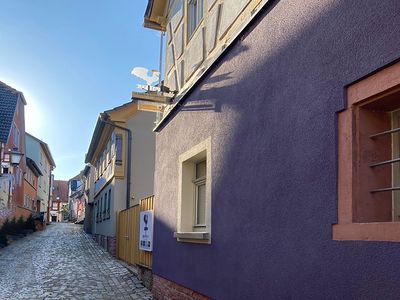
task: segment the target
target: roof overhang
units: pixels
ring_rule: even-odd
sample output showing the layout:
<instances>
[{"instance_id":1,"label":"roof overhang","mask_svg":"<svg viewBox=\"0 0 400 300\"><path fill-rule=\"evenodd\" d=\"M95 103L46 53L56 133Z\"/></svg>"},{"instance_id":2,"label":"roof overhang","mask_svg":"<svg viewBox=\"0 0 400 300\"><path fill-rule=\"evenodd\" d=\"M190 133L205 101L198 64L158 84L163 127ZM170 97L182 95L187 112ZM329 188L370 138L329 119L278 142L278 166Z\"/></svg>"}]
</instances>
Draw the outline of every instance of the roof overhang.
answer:
<instances>
[{"instance_id":1,"label":"roof overhang","mask_svg":"<svg viewBox=\"0 0 400 300\"><path fill-rule=\"evenodd\" d=\"M103 140L110 135L111 135L112 131L112 127L108 124L105 123L101 121L101 116L99 116L95 127L89 147L88 151L85 158L85 163L89 163L93 165L95 164L96 156L96 154L99 150L99 145L101 142Z\"/></svg>"},{"instance_id":2,"label":"roof overhang","mask_svg":"<svg viewBox=\"0 0 400 300\"><path fill-rule=\"evenodd\" d=\"M144 23L143 25L144 27L160 31L166 31L167 20L165 15L166 13L167 1L165 0L148 0L148 3L144 17Z\"/></svg>"},{"instance_id":3,"label":"roof overhang","mask_svg":"<svg viewBox=\"0 0 400 300\"><path fill-rule=\"evenodd\" d=\"M50 149L47 143L41 142L42 149L44 150L45 154L47 157L51 166L54 168L56 167L55 161L54 160L50 151Z\"/></svg>"},{"instance_id":4,"label":"roof overhang","mask_svg":"<svg viewBox=\"0 0 400 300\"><path fill-rule=\"evenodd\" d=\"M22 92L20 92L19 97L19 98L22 102L24 105L28 105L27 104L26 100Z\"/></svg>"},{"instance_id":5,"label":"roof overhang","mask_svg":"<svg viewBox=\"0 0 400 300\"><path fill-rule=\"evenodd\" d=\"M103 120L114 122L123 123L128 121L131 117L135 116L138 111L138 104L132 101L122 105L109 110L105 111L99 115L92 137L89 147L88 151L85 158L85 163L90 163L91 165L95 165L97 157L100 152L105 144L106 144L114 129L113 126L102 121Z\"/></svg>"},{"instance_id":6,"label":"roof overhang","mask_svg":"<svg viewBox=\"0 0 400 300\"><path fill-rule=\"evenodd\" d=\"M43 174L40 169L37 165L35 161L28 157L26 157L26 161L27 165L37 177L42 176L43 176Z\"/></svg>"},{"instance_id":7,"label":"roof overhang","mask_svg":"<svg viewBox=\"0 0 400 300\"><path fill-rule=\"evenodd\" d=\"M172 100L174 95L170 93L171 94L167 94L163 93L162 94L156 93L151 92L147 93L132 92L132 98L130 98L134 101L143 101L155 103L164 104L170 104Z\"/></svg>"}]
</instances>

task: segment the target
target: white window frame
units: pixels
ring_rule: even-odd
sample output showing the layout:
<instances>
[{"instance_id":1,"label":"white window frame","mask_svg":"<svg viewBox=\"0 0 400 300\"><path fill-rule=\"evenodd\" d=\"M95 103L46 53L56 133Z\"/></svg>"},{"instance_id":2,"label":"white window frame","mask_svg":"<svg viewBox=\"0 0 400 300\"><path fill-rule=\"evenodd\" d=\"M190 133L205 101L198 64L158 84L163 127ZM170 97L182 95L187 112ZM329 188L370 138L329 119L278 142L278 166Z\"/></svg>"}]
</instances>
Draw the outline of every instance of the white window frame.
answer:
<instances>
[{"instance_id":1,"label":"white window frame","mask_svg":"<svg viewBox=\"0 0 400 300\"><path fill-rule=\"evenodd\" d=\"M193 180L194 188L194 210L195 208L194 215L194 223L193 227L206 227L206 226L205 222L199 222L198 217L198 213L199 205L198 200L199 194L199 190L200 186L204 185L207 189L206 180L206 176L201 177L197 178L195 175L196 178ZM197 167L199 163L204 162L202 161L195 163L195 172L197 171Z\"/></svg>"},{"instance_id":2,"label":"white window frame","mask_svg":"<svg viewBox=\"0 0 400 300\"><path fill-rule=\"evenodd\" d=\"M177 226L177 230L173 236L180 242L211 244L211 196L212 178L211 169L212 165L211 146L211 138L209 138L179 156L178 163L179 177L178 181ZM205 224L196 224L196 183L200 184L203 179L206 186L205 213ZM199 178L196 182L196 164L205 160L206 162L206 174L205 178Z\"/></svg>"}]
</instances>

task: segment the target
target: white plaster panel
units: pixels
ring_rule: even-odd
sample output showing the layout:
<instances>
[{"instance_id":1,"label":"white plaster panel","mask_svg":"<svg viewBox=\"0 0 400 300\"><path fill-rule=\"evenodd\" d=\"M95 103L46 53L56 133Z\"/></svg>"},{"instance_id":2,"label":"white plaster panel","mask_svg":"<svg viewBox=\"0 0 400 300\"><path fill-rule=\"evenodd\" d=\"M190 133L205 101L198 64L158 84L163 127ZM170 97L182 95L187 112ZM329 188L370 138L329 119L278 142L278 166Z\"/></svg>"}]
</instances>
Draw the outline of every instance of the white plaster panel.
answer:
<instances>
[{"instance_id":1,"label":"white plaster panel","mask_svg":"<svg viewBox=\"0 0 400 300\"><path fill-rule=\"evenodd\" d=\"M185 81L187 80L190 75L192 75L195 70L197 70L201 63L204 59L204 50L203 52L204 46L203 29L199 29L195 36L193 36L188 47L185 52L185 71L184 73L185 77Z\"/></svg>"},{"instance_id":2,"label":"white plaster panel","mask_svg":"<svg viewBox=\"0 0 400 300\"><path fill-rule=\"evenodd\" d=\"M176 70L173 70L167 78L167 84L166 82L167 87L171 89L172 91L176 91L178 90L177 77Z\"/></svg>"},{"instance_id":3,"label":"white plaster panel","mask_svg":"<svg viewBox=\"0 0 400 300\"><path fill-rule=\"evenodd\" d=\"M216 39L218 20L220 8L220 4L219 6L214 7L210 13L207 20L206 27L206 47L207 53L210 53L214 48L216 44Z\"/></svg>"},{"instance_id":4,"label":"white plaster panel","mask_svg":"<svg viewBox=\"0 0 400 300\"><path fill-rule=\"evenodd\" d=\"M174 44L172 44L168 46L167 45L166 57L165 66L166 74L168 74L174 65L173 45Z\"/></svg>"},{"instance_id":5,"label":"white plaster panel","mask_svg":"<svg viewBox=\"0 0 400 300\"><path fill-rule=\"evenodd\" d=\"M245 7L251 0L224 0L224 2L222 8L220 25L219 36L221 37L232 24L234 21L239 15Z\"/></svg>"},{"instance_id":6,"label":"white plaster panel","mask_svg":"<svg viewBox=\"0 0 400 300\"><path fill-rule=\"evenodd\" d=\"M207 0L207 10L211 10L210 9L214 4L217 0Z\"/></svg>"},{"instance_id":7,"label":"white plaster panel","mask_svg":"<svg viewBox=\"0 0 400 300\"><path fill-rule=\"evenodd\" d=\"M175 31L177 28L183 17L183 10L184 12L183 5L183 0L176 0L170 11L169 15L169 19L172 26L172 30Z\"/></svg>"},{"instance_id":8,"label":"white plaster panel","mask_svg":"<svg viewBox=\"0 0 400 300\"><path fill-rule=\"evenodd\" d=\"M184 38L183 40L184 33L183 35L184 30L184 26L182 23L181 27L180 25L174 36L174 46L176 58L178 58L182 55L184 46Z\"/></svg>"}]
</instances>

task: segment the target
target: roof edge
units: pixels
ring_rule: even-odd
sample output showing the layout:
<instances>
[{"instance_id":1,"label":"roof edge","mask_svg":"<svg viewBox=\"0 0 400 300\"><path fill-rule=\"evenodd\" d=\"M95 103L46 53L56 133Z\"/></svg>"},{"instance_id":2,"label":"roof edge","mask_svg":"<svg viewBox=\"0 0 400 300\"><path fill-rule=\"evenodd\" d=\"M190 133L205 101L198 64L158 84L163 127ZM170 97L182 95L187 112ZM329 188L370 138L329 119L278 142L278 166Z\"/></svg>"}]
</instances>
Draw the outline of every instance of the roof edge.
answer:
<instances>
[{"instance_id":1,"label":"roof edge","mask_svg":"<svg viewBox=\"0 0 400 300\"><path fill-rule=\"evenodd\" d=\"M29 136L35 140L40 144L44 151L46 155L46 156L50 162L51 166L56 167L56 165L52 155L49 147L48 144L38 138L27 132L24 133Z\"/></svg>"},{"instance_id":2,"label":"roof edge","mask_svg":"<svg viewBox=\"0 0 400 300\"><path fill-rule=\"evenodd\" d=\"M220 53L214 57L208 60L208 66L199 67L200 71L196 71L193 76L194 80L189 86L182 90L175 96L176 102L172 104L170 109L156 125L153 129L154 132L160 132L175 116L179 109L184 103L187 98L200 83L209 73L213 71L215 66L226 56L243 34L247 30L255 23L262 14L264 12L274 5L275 0L261 0L258 8L254 11L249 19L245 22L242 25L239 29L225 45L219 51Z\"/></svg>"}]
</instances>

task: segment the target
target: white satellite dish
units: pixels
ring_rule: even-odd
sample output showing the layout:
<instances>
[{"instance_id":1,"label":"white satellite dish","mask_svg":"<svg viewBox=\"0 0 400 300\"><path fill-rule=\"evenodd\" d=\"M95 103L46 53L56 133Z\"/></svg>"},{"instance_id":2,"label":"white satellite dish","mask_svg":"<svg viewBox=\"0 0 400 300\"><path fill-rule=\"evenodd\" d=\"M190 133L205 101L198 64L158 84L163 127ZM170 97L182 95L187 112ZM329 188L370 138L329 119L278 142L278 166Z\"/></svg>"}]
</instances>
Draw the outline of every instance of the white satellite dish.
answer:
<instances>
[{"instance_id":1,"label":"white satellite dish","mask_svg":"<svg viewBox=\"0 0 400 300\"><path fill-rule=\"evenodd\" d=\"M149 86L153 84L154 83L159 81L160 74L161 73L155 70L149 70L145 68L141 67L136 67L132 70L131 74L145 81Z\"/></svg>"}]
</instances>

